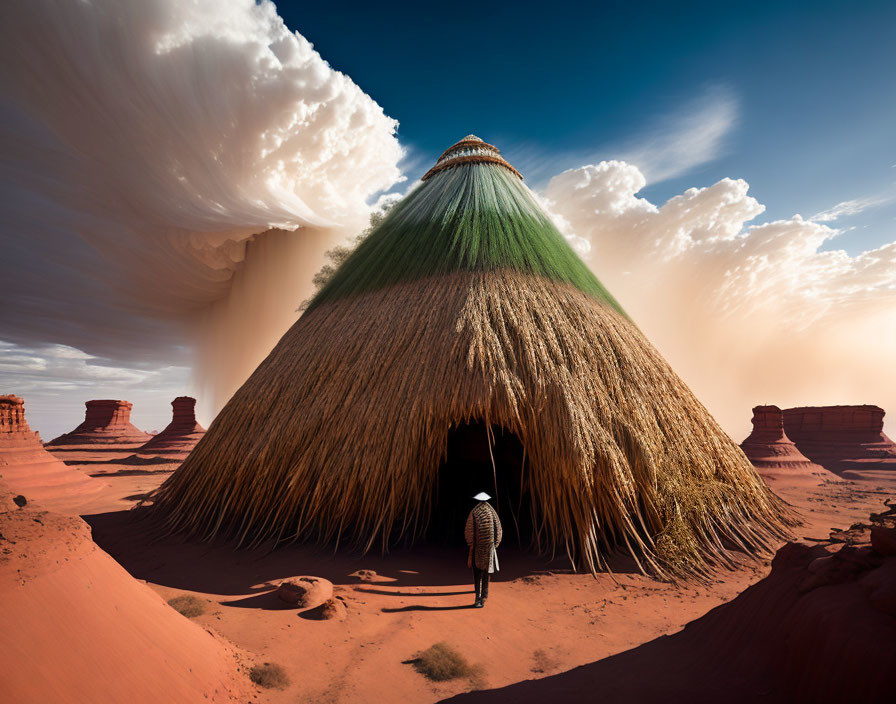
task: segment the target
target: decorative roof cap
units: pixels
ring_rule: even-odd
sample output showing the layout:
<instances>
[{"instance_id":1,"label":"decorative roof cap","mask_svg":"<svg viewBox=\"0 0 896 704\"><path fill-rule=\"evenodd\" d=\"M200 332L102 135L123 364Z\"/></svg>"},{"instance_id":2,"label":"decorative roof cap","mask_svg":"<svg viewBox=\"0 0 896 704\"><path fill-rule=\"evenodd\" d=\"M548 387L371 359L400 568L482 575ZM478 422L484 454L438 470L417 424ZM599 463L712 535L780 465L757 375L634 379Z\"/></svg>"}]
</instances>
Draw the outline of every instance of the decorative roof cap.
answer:
<instances>
[{"instance_id":1,"label":"decorative roof cap","mask_svg":"<svg viewBox=\"0 0 896 704\"><path fill-rule=\"evenodd\" d=\"M502 157L498 148L485 142L472 134L465 137L444 152L433 167L420 180L425 181L440 171L465 163L492 163L506 168L522 180L522 175Z\"/></svg>"}]
</instances>

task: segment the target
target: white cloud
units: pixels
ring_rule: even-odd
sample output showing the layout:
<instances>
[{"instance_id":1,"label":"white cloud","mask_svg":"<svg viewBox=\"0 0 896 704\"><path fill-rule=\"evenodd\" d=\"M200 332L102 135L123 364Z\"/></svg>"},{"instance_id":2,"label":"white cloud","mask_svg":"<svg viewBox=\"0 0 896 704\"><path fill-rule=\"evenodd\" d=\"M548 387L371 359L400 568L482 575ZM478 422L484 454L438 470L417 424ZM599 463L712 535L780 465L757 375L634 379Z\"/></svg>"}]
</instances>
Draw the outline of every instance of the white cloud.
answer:
<instances>
[{"instance_id":1,"label":"white cloud","mask_svg":"<svg viewBox=\"0 0 896 704\"><path fill-rule=\"evenodd\" d=\"M31 347L0 341L0 379L5 387L18 394L45 390L52 384L63 384L67 388L83 388L86 394L98 386L120 386L127 388L141 384L170 386L169 382L165 382L165 373L176 368L161 368L155 363L129 365L93 356L67 346L51 345ZM182 386L185 368L178 368L174 375L181 377L175 381Z\"/></svg>"},{"instance_id":2,"label":"white cloud","mask_svg":"<svg viewBox=\"0 0 896 704\"><path fill-rule=\"evenodd\" d=\"M733 90L723 85L715 85L708 88L701 96L674 112L658 117L650 128L616 152L616 158L637 166L648 182L653 183L679 176L716 159L724 153L726 146L726 138L737 125L739 113L739 102Z\"/></svg>"},{"instance_id":3,"label":"white cloud","mask_svg":"<svg viewBox=\"0 0 896 704\"><path fill-rule=\"evenodd\" d=\"M890 203L896 200L896 194L891 194L887 195L881 195L843 201L830 208L813 215L810 219L815 222L834 222L845 217L850 217L861 213L869 209L882 206Z\"/></svg>"},{"instance_id":4,"label":"white cloud","mask_svg":"<svg viewBox=\"0 0 896 704\"><path fill-rule=\"evenodd\" d=\"M360 228L366 221L369 200L401 179L396 123L346 76L332 69L302 36L288 30L269 0L84 0L37 0L0 5L0 84L0 147L4 156L0 177L4 197L0 221L0 246L3 252L4 305L0 307L0 337L28 346L62 344L99 356L187 363L189 345L199 342L238 358L201 366L207 381L231 388L250 363L259 361L294 316L296 306L307 294L311 272L335 230ZM236 274L256 282L250 290L258 304L233 299L249 290L234 291ZM257 251L267 250L266 271L258 270ZM270 236L270 229L300 230L288 236Z\"/></svg>"},{"instance_id":5,"label":"white cloud","mask_svg":"<svg viewBox=\"0 0 896 704\"><path fill-rule=\"evenodd\" d=\"M175 396L191 393L190 372L187 367L160 366L154 362L129 364L96 357L63 345L23 346L0 340L0 393L13 393L25 398L27 419L32 429L40 431L44 440L49 440L72 429L84 419L84 401L99 398L127 399L135 404L132 417L137 426L149 429L162 429L170 420L171 411L170 402ZM210 408L200 403L199 412L208 420Z\"/></svg>"},{"instance_id":6,"label":"white cloud","mask_svg":"<svg viewBox=\"0 0 896 704\"><path fill-rule=\"evenodd\" d=\"M396 124L346 76L332 69L303 37L287 30L270 1L232 0L34 0L0 5L1 82L0 129L4 300L0 311L0 384L58 420L60 432L74 427L89 397L128 398L154 414L142 427L164 425L172 396L189 391L190 344L195 346L203 381L216 385L218 405L294 319L324 251L347 230L364 227L370 201L401 179L402 150L394 135ZM872 402L896 410L896 392L878 379L896 351L896 243L854 256L819 248L839 231L824 225L878 204L862 199L844 202L812 217L749 225L764 210L741 180L724 179L705 189L691 189L659 206L637 195L646 184L680 175L720 157L738 120L738 97L726 86L714 86L679 110L657 118L636 139L603 151L627 158L574 169L554 177L545 192L564 229L643 329L734 434L743 434L753 403ZM508 155L532 177L581 162L578 154L535 155L531 169L508 148ZM213 404L199 402L207 418Z\"/></svg>"},{"instance_id":7,"label":"white cloud","mask_svg":"<svg viewBox=\"0 0 896 704\"><path fill-rule=\"evenodd\" d=\"M588 262L645 333L739 442L749 429L750 407L758 403L775 403L781 406L832 403L874 403L889 409L889 428L896 422L896 387L882 379L896 355L896 242L852 257L842 251L821 251L821 246L839 231L796 215L789 219L749 225L765 208L749 195L746 181L724 179L707 188L693 188L657 207L636 194L646 181L635 166L618 161L586 166L559 174L549 184L545 196L574 231L592 242Z\"/></svg>"},{"instance_id":8,"label":"white cloud","mask_svg":"<svg viewBox=\"0 0 896 704\"><path fill-rule=\"evenodd\" d=\"M632 136L622 141L593 148L580 147L573 151L556 150L546 151L542 145L501 140L502 152L525 176L526 182L539 189L560 171L585 164L612 160L623 161L638 167L638 177L646 183L655 183L682 175L722 156L727 148L727 139L739 122L739 100L733 89L723 84L715 84L707 87L700 94L669 111L655 115L642 125L634 127Z\"/></svg>"}]
</instances>

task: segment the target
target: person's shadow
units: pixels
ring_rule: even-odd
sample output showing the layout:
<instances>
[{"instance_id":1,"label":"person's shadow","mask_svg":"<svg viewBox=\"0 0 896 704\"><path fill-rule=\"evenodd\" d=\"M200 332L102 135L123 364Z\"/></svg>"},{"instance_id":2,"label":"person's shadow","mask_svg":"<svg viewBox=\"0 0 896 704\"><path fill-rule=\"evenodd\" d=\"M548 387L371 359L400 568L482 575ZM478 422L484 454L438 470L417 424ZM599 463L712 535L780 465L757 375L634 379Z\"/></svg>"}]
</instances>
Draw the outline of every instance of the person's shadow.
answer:
<instances>
[{"instance_id":1,"label":"person's shadow","mask_svg":"<svg viewBox=\"0 0 896 704\"><path fill-rule=\"evenodd\" d=\"M433 597L456 596L475 593L472 589L460 591L442 592L414 592L390 591L383 589L356 587L353 589L357 592L381 595L401 597Z\"/></svg>"},{"instance_id":2,"label":"person's shadow","mask_svg":"<svg viewBox=\"0 0 896 704\"><path fill-rule=\"evenodd\" d=\"M443 611L462 610L474 608L474 604L464 604L466 605L447 606L408 605L408 606L391 608L385 607L380 610L384 613L394 613L420 611Z\"/></svg>"},{"instance_id":3,"label":"person's shadow","mask_svg":"<svg viewBox=\"0 0 896 704\"><path fill-rule=\"evenodd\" d=\"M455 596L469 594L475 594L473 590L421 593L410 592L390 591L382 589L366 588L356 588L357 592L403 597L438 597ZM473 608L473 604L468 604L452 606L431 606L418 604L401 607L385 607L380 610L384 613L396 613L418 611L443 611L460 610Z\"/></svg>"}]
</instances>

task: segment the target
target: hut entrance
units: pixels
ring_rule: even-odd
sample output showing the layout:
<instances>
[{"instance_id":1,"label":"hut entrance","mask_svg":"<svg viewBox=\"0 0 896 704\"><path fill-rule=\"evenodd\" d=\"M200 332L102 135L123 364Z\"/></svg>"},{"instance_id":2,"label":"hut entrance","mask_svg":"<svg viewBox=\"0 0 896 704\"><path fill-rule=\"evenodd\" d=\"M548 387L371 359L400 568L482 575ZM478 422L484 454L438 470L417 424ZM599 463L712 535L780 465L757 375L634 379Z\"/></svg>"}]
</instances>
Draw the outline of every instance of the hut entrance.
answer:
<instances>
[{"instance_id":1,"label":"hut entrance","mask_svg":"<svg viewBox=\"0 0 896 704\"><path fill-rule=\"evenodd\" d=\"M517 543L528 547L532 537L532 511L528 481L528 461L522 443L515 434L499 426L474 421L454 428L449 432L447 454L439 469L438 485L427 535L430 540L450 545L462 542L465 520L475 503L471 497L483 490L492 496L491 504L497 509L503 526L505 544Z\"/></svg>"}]
</instances>

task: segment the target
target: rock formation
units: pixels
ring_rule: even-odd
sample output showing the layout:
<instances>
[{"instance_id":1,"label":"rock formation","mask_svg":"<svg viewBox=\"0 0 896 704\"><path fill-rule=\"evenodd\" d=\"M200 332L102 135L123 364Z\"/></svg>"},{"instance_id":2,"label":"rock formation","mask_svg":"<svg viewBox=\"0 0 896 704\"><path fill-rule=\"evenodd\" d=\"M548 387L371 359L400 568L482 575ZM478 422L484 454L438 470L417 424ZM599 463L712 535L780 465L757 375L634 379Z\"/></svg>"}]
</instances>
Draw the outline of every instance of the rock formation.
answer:
<instances>
[{"instance_id":1,"label":"rock formation","mask_svg":"<svg viewBox=\"0 0 896 704\"><path fill-rule=\"evenodd\" d=\"M276 592L279 599L284 602L302 608L316 607L325 602L333 596L333 587L331 582L322 578L314 577L299 577L294 579L282 581Z\"/></svg>"},{"instance_id":2,"label":"rock formation","mask_svg":"<svg viewBox=\"0 0 896 704\"><path fill-rule=\"evenodd\" d=\"M85 421L69 433L57 437L48 444L52 446L67 445L128 444L141 445L153 437L137 428L130 421L130 413L133 406L130 402L121 400L91 400L86 403Z\"/></svg>"},{"instance_id":3,"label":"rock formation","mask_svg":"<svg viewBox=\"0 0 896 704\"><path fill-rule=\"evenodd\" d=\"M175 398L172 402L173 412L172 421L164 430L153 437L136 451L139 456L161 456L182 459L191 451L205 433L205 429L196 421L195 414L196 398L183 396Z\"/></svg>"},{"instance_id":4,"label":"rock formation","mask_svg":"<svg viewBox=\"0 0 896 704\"><path fill-rule=\"evenodd\" d=\"M743 451L764 478L773 481L780 479L800 479L819 484L826 479L834 481L837 477L803 455L784 431L783 413L779 407L773 405L753 407L753 430L741 445Z\"/></svg>"},{"instance_id":5,"label":"rock formation","mask_svg":"<svg viewBox=\"0 0 896 704\"><path fill-rule=\"evenodd\" d=\"M346 601L343 596L334 596L329 599L319 606L308 613L308 618L319 620L333 620L342 621L346 620L348 611Z\"/></svg>"},{"instance_id":6,"label":"rock formation","mask_svg":"<svg viewBox=\"0 0 896 704\"><path fill-rule=\"evenodd\" d=\"M25 418L23 398L13 395L1 395L0 400L0 476L13 491L24 496L28 501L37 500L45 506L62 511L73 511L95 496L105 487L103 483L64 463L45 450L38 433L30 429Z\"/></svg>"},{"instance_id":7,"label":"rock formation","mask_svg":"<svg viewBox=\"0 0 896 704\"><path fill-rule=\"evenodd\" d=\"M783 410L785 432L805 456L828 469L845 476L844 472L861 472L869 470L885 470L896 471L896 444L883 433L884 410L878 406L868 405L849 406L798 407Z\"/></svg>"}]
</instances>

